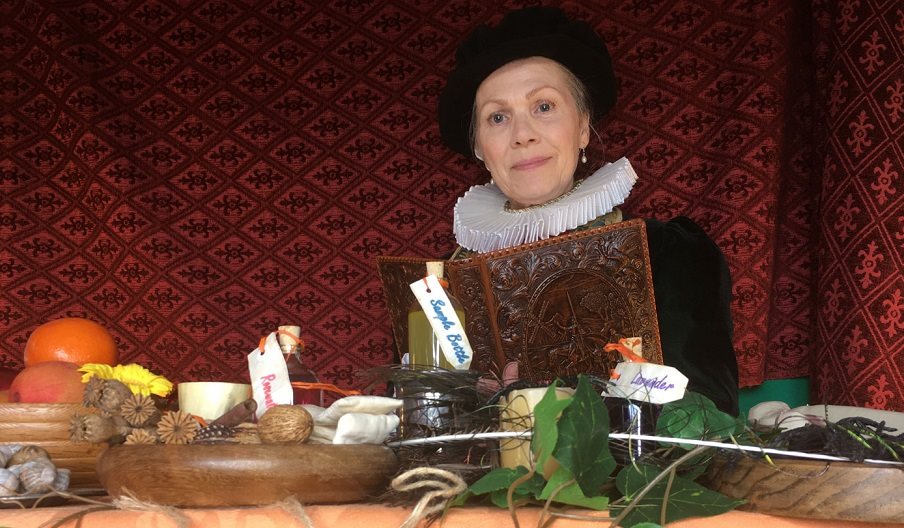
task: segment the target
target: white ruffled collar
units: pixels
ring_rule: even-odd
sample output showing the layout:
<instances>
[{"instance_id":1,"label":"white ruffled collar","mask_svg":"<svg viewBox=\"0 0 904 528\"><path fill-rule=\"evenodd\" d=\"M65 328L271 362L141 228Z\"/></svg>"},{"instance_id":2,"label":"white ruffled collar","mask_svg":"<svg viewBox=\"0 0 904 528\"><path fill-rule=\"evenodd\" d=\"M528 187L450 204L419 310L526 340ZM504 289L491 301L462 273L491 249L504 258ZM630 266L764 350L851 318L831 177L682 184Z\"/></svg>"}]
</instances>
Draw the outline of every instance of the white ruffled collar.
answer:
<instances>
[{"instance_id":1,"label":"white ruffled collar","mask_svg":"<svg viewBox=\"0 0 904 528\"><path fill-rule=\"evenodd\" d=\"M492 183L472 186L457 202L454 209L454 221L453 230L458 244L466 249L483 253L549 238L578 227L608 212L625 201L637 179L637 175L625 157L604 166L588 177L566 194L547 203L518 210L511 210L506 205L509 199Z\"/></svg>"}]
</instances>

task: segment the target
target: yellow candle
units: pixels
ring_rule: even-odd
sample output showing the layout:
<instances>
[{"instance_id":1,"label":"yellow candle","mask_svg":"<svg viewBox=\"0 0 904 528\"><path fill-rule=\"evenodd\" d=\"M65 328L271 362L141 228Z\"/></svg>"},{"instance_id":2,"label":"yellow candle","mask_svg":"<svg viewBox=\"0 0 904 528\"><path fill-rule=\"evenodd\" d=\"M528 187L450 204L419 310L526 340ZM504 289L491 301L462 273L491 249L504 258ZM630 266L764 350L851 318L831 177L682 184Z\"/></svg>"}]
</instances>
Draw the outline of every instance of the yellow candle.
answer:
<instances>
[{"instance_id":1,"label":"yellow candle","mask_svg":"<svg viewBox=\"0 0 904 528\"><path fill-rule=\"evenodd\" d=\"M545 387L514 390L501 400L502 410L500 414L500 429L504 431L516 431L531 430L533 426L533 411L548 389ZM502 467L513 468L524 466L528 468L533 468L535 462L530 451L530 439L508 439L500 442L500 463ZM570 397L575 391L570 388L556 388L556 395L559 400Z\"/></svg>"}]
</instances>

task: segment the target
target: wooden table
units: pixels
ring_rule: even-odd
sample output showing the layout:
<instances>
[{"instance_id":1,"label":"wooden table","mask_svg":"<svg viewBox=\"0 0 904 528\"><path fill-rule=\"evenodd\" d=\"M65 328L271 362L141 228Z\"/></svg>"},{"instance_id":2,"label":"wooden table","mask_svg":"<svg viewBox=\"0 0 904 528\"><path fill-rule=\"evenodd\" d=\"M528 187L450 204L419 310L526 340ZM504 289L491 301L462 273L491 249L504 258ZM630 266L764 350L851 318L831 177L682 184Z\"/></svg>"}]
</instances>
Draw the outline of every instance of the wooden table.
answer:
<instances>
[{"instance_id":1,"label":"wooden table","mask_svg":"<svg viewBox=\"0 0 904 528\"><path fill-rule=\"evenodd\" d=\"M374 505L355 504L351 505L311 506L304 509L312 522L309 526L285 510L275 507L196 509L178 510L191 521L190 528L344 528L397 528L406 520L411 510L407 508ZM853 523L849 521L823 521L787 518L739 511L734 511L719 516L686 520L670 524L668 528L724 528L745 527L768 528L904 528L904 520L899 524ZM178 523L160 512L106 511L87 514L82 521L82 528L176 528ZM91 507L87 506L62 506L26 510L0 509L0 526L15 528L37 528L49 526L52 522ZM494 508L468 507L451 509L441 526L445 528L475 528L488 527L501 528L514 526L508 512ZM535 508L524 508L519 511L519 524L525 528L536 528L540 510ZM606 524L558 518L552 526L556 528L585 528L608 526ZM75 521L70 521L64 527L75 528Z\"/></svg>"}]
</instances>

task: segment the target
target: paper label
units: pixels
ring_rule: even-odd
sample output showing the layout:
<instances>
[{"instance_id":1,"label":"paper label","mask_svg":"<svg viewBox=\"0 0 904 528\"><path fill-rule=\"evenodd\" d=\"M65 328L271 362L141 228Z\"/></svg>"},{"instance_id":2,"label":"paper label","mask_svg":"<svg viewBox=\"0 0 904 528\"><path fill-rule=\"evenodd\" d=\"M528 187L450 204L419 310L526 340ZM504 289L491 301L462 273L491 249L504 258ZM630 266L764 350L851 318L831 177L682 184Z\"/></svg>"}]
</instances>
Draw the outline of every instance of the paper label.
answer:
<instances>
[{"instance_id":1,"label":"paper label","mask_svg":"<svg viewBox=\"0 0 904 528\"><path fill-rule=\"evenodd\" d=\"M277 335L273 331L264 341L264 349L257 348L248 355L249 370L253 397L257 404L256 418L260 418L266 410L276 405L285 404L292 405L294 397L286 363L278 342Z\"/></svg>"},{"instance_id":2,"label":"paper label","mask_svg":"<svg viewBox=\"0 0 904 528\"><path fill-rule=\"evenodd\" d=\"M469 369L472 359L473 353L461 322L448 297L436 276L432 274L409 285L411 289L425 313L439 342L445 358L455 369Z\"/></svg>"},{"instance_id":3,"label":"paper label","mask_svg":"<svg viewBox=\"0 0 904 528\"><path fill-rule=\"evenodd\" d=\"M614 369L615 374L610 381L615 385L609 387L608 392L610 396L620 397L657 404L663 404L683 398L688 382L688 378L675 368L658 364L634 362L620 362Z\"/></svg>"}]
</instances>

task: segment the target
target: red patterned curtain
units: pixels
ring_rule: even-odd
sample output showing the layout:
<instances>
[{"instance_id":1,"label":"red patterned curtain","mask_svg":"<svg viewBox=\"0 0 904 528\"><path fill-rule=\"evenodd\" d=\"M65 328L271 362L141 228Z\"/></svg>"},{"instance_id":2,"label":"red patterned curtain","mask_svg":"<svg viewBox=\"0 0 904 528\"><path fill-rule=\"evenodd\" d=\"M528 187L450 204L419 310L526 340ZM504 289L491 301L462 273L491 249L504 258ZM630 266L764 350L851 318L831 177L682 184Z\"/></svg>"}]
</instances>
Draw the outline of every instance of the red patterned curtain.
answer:
<instances>
[{"instance_id":1,"label":"red patterned curtain","mask_svg":"<svg viewBox=\"0 0 904 528\"><path fill-rule=\"evenodd\" d=\"M373 259L382 254L441 256L452 250L451 211L457 195L485 178L478 166L450 153L440 144L434 117L437 95L453 62L455 46L472 28L526 2L375 0L196 0L74 1L0 0L0 364L18 368L26 335L41 322L66 314L99 320L113 331L126 361L137 361L176 380L239 379L246 373L245 355L278 324L302 324L310 366L329 382L355 387L357 371L393 360L392 340ZM828 2L615 0L551 2L595 25L608 41L621 87L618 108L598 126L597 160L629 156L642 178L625 207L632 214L666 219L682 213L699 222L727 253L734 281L735 338L743 385L815 372L817 399L902 408L902 240L901 143L904 16L894 0L830 6Z\"/></svg>"},{"instance_id":2,"label":"red patterned curtain","mask_svg":"<svg viewBox=\"0 0 904 528\"><path fill-rule=\"evenodd\" d=\"M817 55L821 59L818 74L823 110L824 160L819 179L817 288L815 311L818 330L813 366L814 394L822 401L904 411L904 223L904 5L899 1L869 1L850 4L828 2L817 18Z\"/></svg>"}]
</instances>

